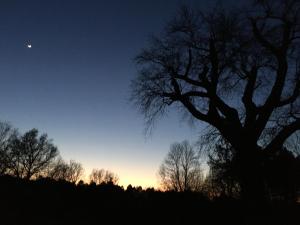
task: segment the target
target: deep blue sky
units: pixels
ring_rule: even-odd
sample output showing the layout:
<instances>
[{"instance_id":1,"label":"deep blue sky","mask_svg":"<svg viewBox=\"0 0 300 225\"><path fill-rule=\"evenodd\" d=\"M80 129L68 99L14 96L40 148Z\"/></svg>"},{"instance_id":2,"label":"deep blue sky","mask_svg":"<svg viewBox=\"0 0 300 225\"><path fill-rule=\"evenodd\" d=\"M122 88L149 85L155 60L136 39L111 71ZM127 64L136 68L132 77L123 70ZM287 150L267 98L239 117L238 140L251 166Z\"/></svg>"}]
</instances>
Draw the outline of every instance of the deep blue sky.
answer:
<instances>
[{"instance_id":1,"label":"deep blue sky","mask_svg":"<svg viewBox=\"0 0 300 225\"><path fill-rule=\"evenodd\" d=\"M197 124L196 128L192 128L175 113L158 122L151 136L144 136L144 122L142 117L128 101L130 80L136 76L136 70L133 59L146 44L150 34L159 33L170 18L174 15L180 4L184 3L193 7L207 8L214 1L200 0L179 1L173 0L112 0L108 1L78 0L0 0L0 72L1 76L0 89L0 120L9 121L23 132L34 127L42 132L46 132L58 147L64 159L73 159L82 163L88 174L92 168L102 168L109 169L119 174L121 184L147 185L155 185L157 170L172 142L187 139L193 142L200 134L202 127ZM25 47L29 41L32 45L31 50Z\"/></svg>"}]
</instances>

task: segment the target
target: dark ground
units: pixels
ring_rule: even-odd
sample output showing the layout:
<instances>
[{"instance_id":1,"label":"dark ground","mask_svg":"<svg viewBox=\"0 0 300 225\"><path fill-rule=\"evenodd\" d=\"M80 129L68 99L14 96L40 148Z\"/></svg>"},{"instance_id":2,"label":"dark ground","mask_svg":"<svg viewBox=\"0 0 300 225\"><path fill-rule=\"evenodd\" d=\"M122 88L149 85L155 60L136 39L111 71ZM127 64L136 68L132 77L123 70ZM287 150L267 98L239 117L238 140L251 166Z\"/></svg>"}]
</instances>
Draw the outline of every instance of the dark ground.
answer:
<instances>
[{"instance_id":1,"label":"dark ground","mask_svg":"<svg viewBox=\"0 0 300 225\"><path fill-rule=\"evenodd\" d=\"M225 198L220 198L213 201L208 199L200 193L190 193L158 192L151 189L143 191L134 188L130 190L124 191L121 187L109 184L101 185L76 185L62 181L55 181L47 179L42 179L35 181L27 181L7 176L0 177L0 194L1 192L0 221L0 225L57 225L61 224L84 225L109 224L201 224L207 225L212 224L241 225L246 224L285 225L300 225L300 205L282 202L273 202L265 206L258 206L254 209L248 209L244 207L241 201Z\"/></svg>"}]
</instances>

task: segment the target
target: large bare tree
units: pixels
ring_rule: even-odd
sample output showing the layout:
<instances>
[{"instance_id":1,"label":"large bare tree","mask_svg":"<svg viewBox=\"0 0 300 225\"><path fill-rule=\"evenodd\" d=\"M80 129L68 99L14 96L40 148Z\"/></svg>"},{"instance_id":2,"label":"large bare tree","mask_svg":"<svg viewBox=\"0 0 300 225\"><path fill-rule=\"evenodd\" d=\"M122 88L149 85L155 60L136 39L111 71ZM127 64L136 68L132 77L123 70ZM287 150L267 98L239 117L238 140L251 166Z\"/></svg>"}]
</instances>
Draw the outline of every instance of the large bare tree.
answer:
<instances>
[{"instance_id":1,"label":"large bare tree","mask_svg":"<svg viewBox=\"0 0 300 225\"><path fill-rule=\"evenodd\" d=\"M264 157L270 156L281 150L287 139L300 129L300 110L299 106L300 82L300 0L257 0L246 9L235 11L216 10L206 13L183 8L177 17L169 23L161 36L153 38L152 43L137 56L137 62L139 66L139 75L132 83L132 98L135 103L144 114L149 123L167 110L171 104L183 107L193 118L205 122L215 128L224 139L229 142L236 152L236 156L240 173L242 196L251 201L261 199L263 194L263 180L261 176L261 168Z\"/></svg>"}]
</instances>

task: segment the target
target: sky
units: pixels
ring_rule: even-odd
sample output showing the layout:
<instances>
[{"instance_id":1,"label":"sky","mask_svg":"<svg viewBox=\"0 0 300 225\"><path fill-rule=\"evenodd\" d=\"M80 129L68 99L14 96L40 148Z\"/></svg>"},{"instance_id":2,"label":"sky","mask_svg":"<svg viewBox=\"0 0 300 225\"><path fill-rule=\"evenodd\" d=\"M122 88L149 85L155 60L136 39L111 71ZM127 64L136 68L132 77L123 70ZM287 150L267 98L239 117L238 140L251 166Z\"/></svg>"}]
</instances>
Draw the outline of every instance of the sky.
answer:
<instances>
[{"instance_id":1,"label":"sky","mask_svg":"<svg viewBox=\"0 0 300 225\"><path fill-rule=\"evenodd\" d=\"M62 157L66 160L72 159L83 164L87 176L93 168L102 168L111 170L120 176L120 184L125 187L129 184L146 187L158 185L157 171L169 149L170 143L182 141L186 139L193 143L197 140L206 125L198 123L191 127L179 113L172 111L165 117L158 121L152 133L145 136L145 125L143 117L130 102L130 82L137 74L136 66L133 59L146 46L150 35L159 34L165 25L176 13L180 5L185 4L189 6L205 9L215 5L215 1L199 0L148 0L113 0L107 1L93 0L0 0L0 106L0 120L8 121L22 132L36 127L42 133L47 133L59 150ZM218 1L226 4L234 1ZM26 47L31 44L31 48Z\"/></svg>"}]
</instances>

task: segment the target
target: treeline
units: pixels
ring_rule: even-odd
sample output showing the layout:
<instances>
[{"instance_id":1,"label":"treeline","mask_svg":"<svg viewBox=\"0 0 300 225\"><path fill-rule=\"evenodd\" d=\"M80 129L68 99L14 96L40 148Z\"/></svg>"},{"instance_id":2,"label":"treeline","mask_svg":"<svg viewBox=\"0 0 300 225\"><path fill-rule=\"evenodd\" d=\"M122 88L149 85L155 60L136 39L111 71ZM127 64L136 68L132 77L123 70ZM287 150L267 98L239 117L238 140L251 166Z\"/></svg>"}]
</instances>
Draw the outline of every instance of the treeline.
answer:
<instances>
[{"instance_id":1,"label":"treeline","mask_svg":"<svg viewBox=\"0 0 300 225\"><path fill-rule=\"evenodd\" d=\"M78 182L77 184L62 180L57 180L41 177L33 180L29 180L18 178L8 175L0 176L0 191L1 195L0 214L1 215L0 222L5 225L16 224L28 225L41 224L70 224L74 225L93 224L193 224L227 224L236 225L245 224L245 217L249 221L256 221L252 224L281 224L297 224L298 219L299 205L295 204L271 204L267 206L257 206L255 210L247 211L240 200L226 197L219 197L211 199L200 192L194 192L188 191L184 192L168 191L164 192L155 190L151 188L144 190L140 187L136 187L128 186L126 190L124 188L109 182L99 184Z\"/></svg>"},{"instance_id":2,"label":"treeline","mask_svg":"<svg viewBox=\"0 0 300 225\"><path fill-rule=\"evenodd\" d=\"M268 158L264 163L264 169L258 176L264 176L266 188L269 192L270 200L264 204L249 208L240 198L241 191L235 163L235 153L229 154L233 149L223 150L230 147L224 144L213 147L208 154L210 170L205 174L202 164L201 151L186 141L172 144L168 153L159 169L161 189L135 187L128 185L126 189L118 184L119 177L113 172L103 169L94 169L89 176L89 182L82 181L83 168L81 164L72 160L66 162L60 157L58 149L45 134L39 135L38 129L33 129L21 134L6 123L0 123L0 166L1 170L0 183L1 202L0 207L0 224L7 224L118 224L141 224L176 224L199 224L200 220L207 224L244 224L248 222L268 224L299 224L298 213L300 209L297 200L300 184L299 180L300 170L300 157L284 148L276 157Z\"/></svg>"},{"instance_id":3,"label":"treeline","mask_svg":"<svg viewBox=\"0 0 300 225\"><path fill-rule=\"evenodd\" d=\"M39 135L39 131L36 129L32 129L22 134L8 123L0 122L0 176L8 175L27 180L42 178L50 178L56 180L62 180L73 183L79 182L83 177L84 169L81 163L71 160L67 162L63 160L59 153L58 148L54 145L52 140L48 138L47 134L43 134ZM90 182L94 182L97 184L106 183L110 182L116 184L119 179L117 175L110 171L102 169L94 169L90 175Z\"/></svg>"},{"instance_id":4,"label":"treeline","mask_svg":"<svg viewBox=\"0 0 300 225\"><path fill-rule=\"evenodd\" d=\"M204 150L199 143L196 147L187 141L172 144L168 153L162 163L159 169L160 184L159 189L163 191L186 192L198 192L210 198L227 197L239 199L241 195L241 191L237 163L237 159L233 148L222 140L218 143L215 143ZM7 175L27 180L34 180L44 178L48 178L59 181L60 180L76 184L79 183L84 184L83 180L84 168L80 163L73 160L67 162L63 160L52 140L48 138L47 134L39 134L38 129L32 129L22 134L19 132L8 123L0 122L0 176ZM264 181L264 187L267 199L272 200L281 200L295 202L299 200L300 190L300 155L295 153L284 147L277 155L270 157L264 157L262 169L257 175L261 177ZM118 175L110 171L103 169L93 169L85 182L89 184L101 185L102 184L110 184L117 185L119 180ZM209 170L203 168L203 155L204 151L208 157ZM127 188L132 189L131 185Z\"/></svg>"}]
</instances>

